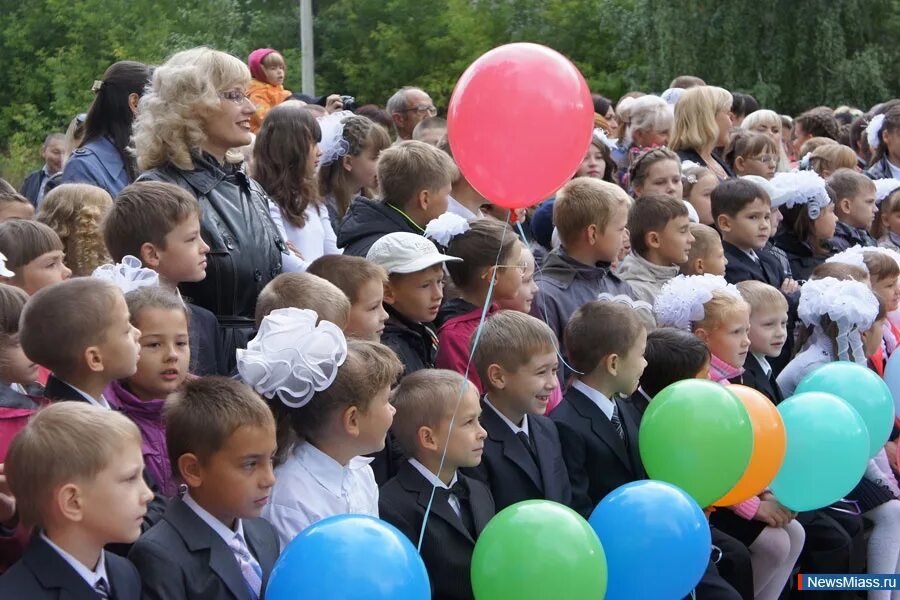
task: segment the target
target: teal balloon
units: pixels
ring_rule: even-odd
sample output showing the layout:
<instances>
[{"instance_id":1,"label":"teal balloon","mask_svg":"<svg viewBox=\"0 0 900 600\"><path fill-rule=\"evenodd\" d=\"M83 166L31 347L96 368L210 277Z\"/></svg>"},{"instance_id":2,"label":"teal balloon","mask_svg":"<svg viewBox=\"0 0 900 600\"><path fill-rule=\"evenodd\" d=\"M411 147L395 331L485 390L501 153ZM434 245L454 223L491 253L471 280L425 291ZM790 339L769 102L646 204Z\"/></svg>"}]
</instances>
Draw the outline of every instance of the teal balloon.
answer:
<instances>
[{"instance_id":1,"label":"teal balloon","mask_svg":"<svg viewBox=\"0 0 900 600\"><path fill-rule=\"evenodd\" d=\"M642 461L650 478L670 483L684 490L702 507L709 506L729 492L743 475L749 463L753 448L753 430L749 415L741 400L724 386L708 380L689 379L674 383L660 391L652 400L642 419L639 434L639 445Z\"/></svg>"},{"instance_id":2,"label":"teal balloon","mask_svg":"<svg viewBox=\"0 0 900 600\"><path fill-rule=\"evenodd\" d=\"M863 419L869 434L869 458L874 457L888 440L893 427L895 414L893 398L888 385L873 371L861 365L845 361L827 363L806 376L795 390L796 394L807 392L824 392L836 395L855 409Z\"/></svg>"},{"instance_id":3,"label":"teal balloon","mask_svg":"<svg viewBox=\"0 0 900 600\"><path fill-rule=\"evenodd\" d=\"M836 395L822 392L807 392L792 396L778 406L788 436L784 461L770 488L781 504L797 512L822 508L842 498L858 484L864 474L869 458L869 437L864 421L857 411Z\"/></svg>"}]
</instances>

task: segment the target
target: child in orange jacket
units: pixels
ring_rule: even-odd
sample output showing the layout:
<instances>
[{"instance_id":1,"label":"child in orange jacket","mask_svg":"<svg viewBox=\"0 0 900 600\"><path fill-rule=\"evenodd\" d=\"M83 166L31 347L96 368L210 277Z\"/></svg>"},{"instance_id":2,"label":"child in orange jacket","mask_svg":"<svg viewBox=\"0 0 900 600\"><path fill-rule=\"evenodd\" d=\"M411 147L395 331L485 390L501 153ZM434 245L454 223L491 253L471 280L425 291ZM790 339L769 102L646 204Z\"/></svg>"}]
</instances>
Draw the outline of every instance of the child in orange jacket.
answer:
<instances>
[{"instance_id":1,"label":"child in orange jacket","mask_svg":"<svg viewBox=\"0 0 900 600\"><path fill-rule=\"evenodd\" d=\"M283 56L275 50L270 48L263 48L252 51L248 58L248 65L253 79L249 87L248 96L256 108L256 112L251 118L251 131L256 135L261 125L262 121L270 109L286 100L291 95L290 91L283 88L286 67Z\"/></svg>"}]
</instances>

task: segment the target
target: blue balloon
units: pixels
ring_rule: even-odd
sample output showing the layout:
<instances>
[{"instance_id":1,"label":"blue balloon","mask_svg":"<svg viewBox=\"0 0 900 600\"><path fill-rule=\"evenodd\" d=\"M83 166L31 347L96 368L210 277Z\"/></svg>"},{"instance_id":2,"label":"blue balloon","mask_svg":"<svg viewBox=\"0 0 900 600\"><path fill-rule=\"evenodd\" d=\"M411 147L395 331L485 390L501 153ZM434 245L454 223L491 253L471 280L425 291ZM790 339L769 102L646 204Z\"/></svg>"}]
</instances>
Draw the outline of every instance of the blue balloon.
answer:
<instances>
[{"instance_id":1,"label":"blue balloon","mask_svg":"<svg viewBox=\"0 0 900 600\"><path fill-rule=\"evenodd\" d=\"M894 406L894 415L900 418L900 353L894 352L890 357L887 362L884 373L884 380L892 395Z\"/></svg>"},{"instance_id":2,"label":"blue balloon","mask_svg":"<svg viewBox=\"0 0 900 600\"><path fill-rule=\"evenodd\" d=\"M430 584L424 563L409 539L392 525L371 516L350 514L330 517L311 525L289 543L274 566L265 594L267 600L297 600L301 599L334 600L427 600L431 598Z\"/></svg>"},{"instance_id":3,"label":"blue balloon","mask_svg":"<svg viewBox=\"0 0 900 600\"><path fill-rule=\"evenodd\" d=\"M784 462L769 488L781 504L797 512L819 509L841 499L855 487L864 475L869 458L869 436L864 420L856 410L838 396L822 392L805 392L791 397L779 404L778 409L782 416L787 436L787 442Z\"/></svg>"},{"instance_id":4,"label":"blue balloon","mask_svg":"<svg viewBox=\"0 0 900 600\"><path fill-rule=\"evenodd\" d=\"M894 402L888 385L873 371L861 365L846 361L835 361L820 367L808 374L795 389L795 394L810 392L822 392L833 394L846 402L858 412L866 426L869 436L869 458L873 458L882 448L890 436L894 423Z\"/></svg>"},{"instance_id":5,"label":"blue balloon","mask_svg":"<svg viewBox=\"0 0 900 600\"><path fill-rule=\"evenodd\" d=\"M653 480L642 480L623 485L606 496L595 509L589 520L601 541L606 554L608 569L608 583L606 600L630 600L636 598L676 599L688 596L703 576L708 566L711 550L711 537L708 521L696 501L684 491L672 484Z\"/></svg>"}]
</instances>

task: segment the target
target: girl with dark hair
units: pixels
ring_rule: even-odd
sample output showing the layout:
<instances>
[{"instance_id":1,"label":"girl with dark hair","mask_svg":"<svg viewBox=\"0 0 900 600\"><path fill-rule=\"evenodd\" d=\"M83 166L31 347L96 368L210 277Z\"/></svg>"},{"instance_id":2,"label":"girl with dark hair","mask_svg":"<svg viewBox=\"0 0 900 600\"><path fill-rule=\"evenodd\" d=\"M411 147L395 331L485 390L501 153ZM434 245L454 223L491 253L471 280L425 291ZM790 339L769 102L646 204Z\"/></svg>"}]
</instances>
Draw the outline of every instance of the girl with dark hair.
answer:
<instances>
[{"instance_id":1,"label":"girl with dark hair","mask_svg":"<svg viewBox=\"0 0 900 600\"><path fill-rule=\"evenodd\" d=\"M287 241L300 256L285 259L284 271L304 271L311 262L326 254L339 254L327 207L319 194L316 171L321 153L319 147L322 136L319 121L304 107L289 103L271 109L260 129L254 148L254 175L272 200L269 211L273 221L283 229ZM337 120L342 113L336 113L323 119Z\"/></svg>"},{"instance_id":2,"label":"girl with dark hair","mask_svg":"<svg viewBox=\"0 0 900 600\"><path fill-rule=\"evenodd\" d=\"M137 173L136 162L129 148L132 131L132 125L139 101L151 77L151 68L144 64L132 61L120 61L110 66L106 71L102 80L95 82L92 88L96 96L87 114L84 137L79 148L75 150L69 159L61 177L56 183L86 183L105 189L113 198L123 188L135 180Z\"/></svg>"}]
</instances>

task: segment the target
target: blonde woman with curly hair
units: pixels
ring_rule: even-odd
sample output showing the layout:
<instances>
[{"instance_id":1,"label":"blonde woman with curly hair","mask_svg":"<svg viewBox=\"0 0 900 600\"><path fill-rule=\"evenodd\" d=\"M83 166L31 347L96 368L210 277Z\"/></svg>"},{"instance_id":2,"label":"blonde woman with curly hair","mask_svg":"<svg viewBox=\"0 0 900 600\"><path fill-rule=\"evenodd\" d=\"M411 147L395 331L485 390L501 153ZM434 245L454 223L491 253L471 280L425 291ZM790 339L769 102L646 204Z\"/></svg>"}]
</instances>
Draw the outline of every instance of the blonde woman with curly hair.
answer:
<instances>
[{"instance_id":1,"label":"blonde woman with curly hair","mask_svg":"<svg viewBox=\"0 0 900 600\"><path fill-rule=\"evenodd\" d=\"M207 276L203 281L180 284L181 292L195 303L213 312L218 318L225 342L226 355L231 357L230 369L234 367L234 349L245 346L255 329L254 317L257 297L265 285L282 271L282 261L287 249L283 236L269 215L270 200L261 186L247 175L241 165L242 155L231 150L250 144L250 122L255 109L246 94L251 80L247 64L233 56L204 46L176 53L155 70L150 85L142 98L134 127L134 141L138 165L143 172L139 181L162 181L178 185L196 197L201 206L201 238L211 248L207 256Z\"/></svg>"},{"instance_id":2,"label":"blonde woman with curly hair","mask_svg":"<svg viewBox=\"0 0 900 600\"><path fill-rule=\"evenodd\" d=\"M112 198L104 189L88 184L61 184L49 192L45 196L36 219L52 228L56 232L63 244L65 255L64 263L71 270L73 276L89 276L98 266L112 262L105 245L100 225L101 221L112 206Z\"/></svg>"},{"instance_id":3,"label":"blonde woman with curly hair","mask_svg":"<svg viewBox=\"0 0 900 600\"><path fill-rule=\"evenodd\" d=\"M680 97L675 107L675 116L673 128L669 140L669 147L677 152L682 161L688 160L710 169L720 181L735 176L730 167L718 154L716 150L727 145L732 124L730 114L732 102L731 93L722 88L704 85L687 89Z\"/></svg>"}]
</instances>

